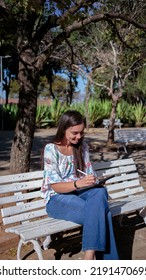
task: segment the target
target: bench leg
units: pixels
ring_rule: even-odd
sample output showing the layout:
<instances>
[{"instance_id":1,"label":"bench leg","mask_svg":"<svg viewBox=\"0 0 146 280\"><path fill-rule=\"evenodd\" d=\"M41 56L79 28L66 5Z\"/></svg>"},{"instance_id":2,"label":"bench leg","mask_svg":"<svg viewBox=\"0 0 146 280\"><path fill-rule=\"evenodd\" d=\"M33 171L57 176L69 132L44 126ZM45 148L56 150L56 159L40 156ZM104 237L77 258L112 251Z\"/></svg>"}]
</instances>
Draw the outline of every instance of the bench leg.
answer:
<instances>
[{"instance_id":1,"label":"bench leg","mask_svg":"<svg viewBox=\"0 0 146 280\"><path fill-rule=\"evenodd\" d=\"M30 242L33 244L34 249L36 252L39 260L43 260L42 250L38 240L30 240L26 242L21 239L20 240L18 244L17 253L17 260L21 260L21 253L22 245L26 244Z\"/></svg>"},{"instance_id":2,"label":"bench leg","mask_svg":"<svg viewBox=\"0 0 146 280\"><path fill-rule=\"evenodd\" d=\"M125 152L126 154L127 152L127 150L125 145L123 143L123 148Z\"/></svg>"},{"instance_id":3,"label":"bench leg","mask_svg":"<svg viewBox=\"0 0 146 280\"><path fill-rule=\"evenodd\" d=\"M145 207L139 211L139 214L143 219L146 225L146 207Z\"/></svg>"},{"instance_id":4,"label":"bench leg","mask_svg":"<svg viewBox=\"0 0 146 280\"><path fill-rule=\"evenodd\" d=\"M124 214L120 214L122 215L119 215L118 219L120 227L124 226L123 225L123 222Z\"/></svg>"},{"instance_id":5,"label":"bench leg","mask_svg":"<svg viewBox=\"0 0 146 280\"><path fill-rule=\"evenodd\" d=\"M51 241L51 236L47 236L43 242L43 249L46 250L47 250L49 245Z\"/></svg>"},{"instance_id":6,"label":"bench leg","mask_svg":"<svg viewBox=\"0 0 146 280\"><path fill-rule=\"evenodd\" d=\"M127 153L127 150L125 145L124 144L121 146L119 147L118 145L117 150L118 154L120 151L120 147L122 147L125 153Z\"/></svg>"}]
</instances>

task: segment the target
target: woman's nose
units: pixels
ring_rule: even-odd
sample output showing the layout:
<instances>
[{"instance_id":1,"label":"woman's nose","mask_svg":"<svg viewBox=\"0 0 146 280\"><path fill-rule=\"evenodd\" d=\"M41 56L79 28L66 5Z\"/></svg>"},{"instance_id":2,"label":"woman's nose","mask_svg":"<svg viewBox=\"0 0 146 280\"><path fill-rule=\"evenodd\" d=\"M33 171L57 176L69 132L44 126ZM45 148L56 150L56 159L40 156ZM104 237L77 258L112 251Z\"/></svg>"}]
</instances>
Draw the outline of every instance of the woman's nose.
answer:
<instances>
[{"instance_id":1,"label":"woman's nose","mask_svg":"<svg viewBox=\"0 0 146 280\"><path fill-rule=\"evenodd\" d=\"M79 139L83 136L80 134L81 133L77 134L77 139Z\"/></svg>"}]
</instances>

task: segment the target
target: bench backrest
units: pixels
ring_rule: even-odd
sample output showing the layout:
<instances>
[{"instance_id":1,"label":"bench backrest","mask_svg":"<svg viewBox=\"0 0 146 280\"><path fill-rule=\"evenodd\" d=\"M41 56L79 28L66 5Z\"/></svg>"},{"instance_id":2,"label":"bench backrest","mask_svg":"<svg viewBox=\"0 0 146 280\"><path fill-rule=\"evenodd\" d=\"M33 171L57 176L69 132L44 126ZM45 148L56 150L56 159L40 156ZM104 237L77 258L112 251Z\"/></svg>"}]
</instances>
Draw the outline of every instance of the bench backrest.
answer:
<instances>
[{"instance_id":1,"label":"bench backrest","mask_svg":"<svg viewBox=\"0 0 146 280\"><path fill-rule=\"evenodd\" d=\"M13 224L23 222L27 222L30 220L35 220L40 217L47 217L45 207L45 203L40 194L40 190L42 183L43 171L35 171L33 172L2 176L0 178L0 198L1 212L3 220L4 225ZM106 184L108 191L109 195L109 199L116 200L130 196L136 193L142 192L145 190L140 186L139 177L133 159L123 159L119 160L104 162L94 162L93 165L96 171L98 176L105 175L116 175L112 179L108 180Z\"/></svg>"},{"instance_id":2,"label":"bench backrest","mask_svg":"<svg viewBox=\"0 0 146 280\"><path fill-rule=\"evenodd\" d=\"M141 142L146 141L146 129L141 128L139 129L131 129L127 130L129 129L116 130L115 128L114 133L114 137L115 141L124 142L126 143L131 142Z\"/></svg>"},{"instance_id":3,"label":"bench backrest","mask_svg":"<svg viewBox=\"0 0 146 280\"><path fill-rule=\"evenodd\" d=\"M144 190L142 186L140 186L139 175L135 164L132 158L128 158L130 159L124 159L104 162L104 161L93 163L94 169L96 170L97 176L105 175L109 176L110 175L114 175L116 176L112 178L107 181L106 180L106 185L110 199L118 199L125 198L140 192L143 192Z\"/></svg>"},{"instance_id":4,"label":"bench backrest","mask_svg":"<svg viewBox=\"0 0 146 280\"><path fill-rule=\"evenodd\" d=\"M18 174L14 174L0 177L0 198L1 212L3 219L4 226L9 224L21 222L35 219L38 217L46 216L45 205L44 201L40 195L40 190L42 183L43 171L36 171L32 172Z\"/></svg>"}]
</instances>

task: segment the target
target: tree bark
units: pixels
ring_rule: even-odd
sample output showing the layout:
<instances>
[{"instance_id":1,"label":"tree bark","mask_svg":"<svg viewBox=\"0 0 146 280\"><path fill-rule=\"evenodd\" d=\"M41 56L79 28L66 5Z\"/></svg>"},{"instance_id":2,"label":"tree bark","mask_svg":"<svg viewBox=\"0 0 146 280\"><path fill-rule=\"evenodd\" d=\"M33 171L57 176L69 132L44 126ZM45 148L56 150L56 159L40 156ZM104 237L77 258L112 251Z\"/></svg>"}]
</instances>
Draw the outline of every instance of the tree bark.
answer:
<instances>
[{"instance_id":1,"label":"tree bark","mask_svg":"<svg viewBox=\"0 0 146 280\"><path fill-rule=\"evenodd\" d=\"M10 170L11 173L18 173L25 172L29 171L30 157L33 140L33 138L35 127L35 123L37 103L37 89L38 81L36 73L37 73L32 66L32 64L30 68L28 63L24 63L24 61L29 61L29 58L25 52L21 57L19 65L19 73L18 78L20 86L19 99L19 107L18 118L14 135L14 137L11 149ZM31 58L31 51L30 56Z\"/></svg>"},{"instance_id":2,"label":"tree bark","mask_svg":"<svg viewBox=\"0 0 146 280\"><path fill-rule=\"evenodd\" d=\"M90 87L90 81L88 80L86 88L85 103L85 109L86 113L85 111L86 119L86 127L88 131L89 129L90 122L89 119L89 111L88 107L89 103Z\"/></svg>"},{"instance_id":3,"label":"tree bark","mask_svg":"<svg viewBox=\"0 0 146 280\"><path fill-rule=\"evenodd\" d=\"M107 145L110 145L114 143L114 125L116 116L116 112L118 101L118 99L114 98L116 99L112 99L112 107L109 126L108 136Z\"/></svg>"}]
</instances>

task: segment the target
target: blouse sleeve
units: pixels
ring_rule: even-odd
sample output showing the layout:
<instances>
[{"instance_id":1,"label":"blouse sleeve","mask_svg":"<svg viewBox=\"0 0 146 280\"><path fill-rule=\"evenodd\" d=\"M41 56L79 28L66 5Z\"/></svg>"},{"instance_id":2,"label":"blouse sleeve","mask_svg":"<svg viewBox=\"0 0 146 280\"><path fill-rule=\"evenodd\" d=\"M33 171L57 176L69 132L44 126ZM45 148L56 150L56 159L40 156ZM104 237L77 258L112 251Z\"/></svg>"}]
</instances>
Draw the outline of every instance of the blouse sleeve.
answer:
<instances>
[{"instance_id":1,"label":"blouse sleeve","mask_svg":"<svg viewBox=\"0 0 146 280\"><path fill-rule=\"evenodd\" d=\"M48 144L45 146L44 153L44 175L43 182L41 190L42 193L44 194L43 197L46 196L48 191L52 191L52 193L54 192L51 187L51 184L63 181L62 177L59 170L58 159L58 155L54 147L54 144ZM46 195L45 194L46 192Z\"/></svg>"}]
</instances>

